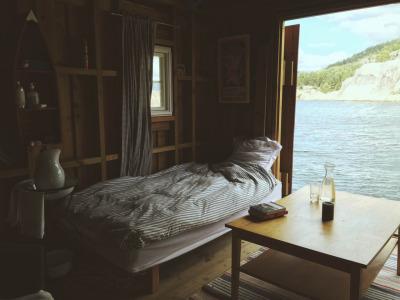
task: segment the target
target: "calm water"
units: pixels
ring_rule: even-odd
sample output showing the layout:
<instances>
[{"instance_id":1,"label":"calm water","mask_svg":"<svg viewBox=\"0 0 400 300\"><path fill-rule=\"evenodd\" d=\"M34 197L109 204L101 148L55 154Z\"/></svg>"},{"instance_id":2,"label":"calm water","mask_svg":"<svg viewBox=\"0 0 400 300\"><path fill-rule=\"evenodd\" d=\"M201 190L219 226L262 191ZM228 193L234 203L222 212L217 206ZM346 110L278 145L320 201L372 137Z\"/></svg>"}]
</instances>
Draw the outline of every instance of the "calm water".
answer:
<instances>
[{"instance_id":1,"label":"calm water","mask_svg":"<svg viewBox=\"0 0 400 300\"><path fill-rule=\"evenodd\" d=\"M296 101L296 118L294 148L293 187L294 191L312 181L322 181L325 174L324 163L330 162L336 165L333 174L336 189L349 192L396 200L400 201L400 102L368 102L346 101Z\"/></svg>"}]
</instances>

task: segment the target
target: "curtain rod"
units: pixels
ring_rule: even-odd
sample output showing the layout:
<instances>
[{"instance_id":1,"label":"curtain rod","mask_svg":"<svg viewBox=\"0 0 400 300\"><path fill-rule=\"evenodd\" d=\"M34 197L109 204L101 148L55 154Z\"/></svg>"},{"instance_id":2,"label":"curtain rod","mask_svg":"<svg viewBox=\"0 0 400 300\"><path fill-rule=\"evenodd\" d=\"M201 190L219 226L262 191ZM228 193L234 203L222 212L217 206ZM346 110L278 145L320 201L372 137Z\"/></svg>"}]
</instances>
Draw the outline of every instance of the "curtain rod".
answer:
<instances>
[{"instance_id":1,"label":"curtain rod","mask_svg":"<svg viewBox=\"0 0 400 300\"><path fill-rule=\"evenodd\" d=\"M180 27L176 25L165 23L156 21L157 24L168 26L173 27L179 29ZM113 12L111 12L111 15L120 16L122 16L122 14Z\"/></svg>"}]
</instances>

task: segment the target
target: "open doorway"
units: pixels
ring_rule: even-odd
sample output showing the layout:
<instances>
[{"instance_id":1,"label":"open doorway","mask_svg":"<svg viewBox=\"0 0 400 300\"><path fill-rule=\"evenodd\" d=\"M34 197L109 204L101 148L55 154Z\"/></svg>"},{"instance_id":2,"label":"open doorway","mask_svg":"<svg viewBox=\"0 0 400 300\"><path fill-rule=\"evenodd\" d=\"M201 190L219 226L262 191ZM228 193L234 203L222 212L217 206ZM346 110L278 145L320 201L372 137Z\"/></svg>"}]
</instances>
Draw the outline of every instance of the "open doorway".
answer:
<instances>
[{"instance_id":1,"label":"open doorway","mask_svg":"<svg viewBox=\"0 0 400 300\"><path fill-rule=\"evenodd\" d=\"M300 24L300 32L293 151L293 168L291 183L293 191L313 181L322 181L325 174L324 164L328 162L336 165L334 175L336 189L356 193L400 201L400 119L400 18L400 3L295 20L286 21L285 26Z\"/></svg>"}]
</instances>

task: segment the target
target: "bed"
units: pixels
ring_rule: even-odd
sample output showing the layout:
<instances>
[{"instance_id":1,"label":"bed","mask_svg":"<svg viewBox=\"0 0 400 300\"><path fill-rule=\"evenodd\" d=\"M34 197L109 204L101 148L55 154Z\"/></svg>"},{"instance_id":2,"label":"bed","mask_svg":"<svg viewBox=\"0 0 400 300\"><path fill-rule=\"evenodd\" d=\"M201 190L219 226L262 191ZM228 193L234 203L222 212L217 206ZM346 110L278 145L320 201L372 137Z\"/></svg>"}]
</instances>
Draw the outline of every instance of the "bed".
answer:
<instances>
[{"instance_id":1,"label":"bed","mask_svg":"<svg viewBox=\"0 0 400 300\"><path fill-rule=\"evenodd\" d=\"M280 144L264 137L251 139L237 138L234 142L234 152L226 161L214 164L202 164L194 162L179 165L145 177L123 177L98 183L77 193L65 204L68 208L67 219L75 225L72 231L78 230L84 245L93 250L115 265L132 273L149 270L152 278L151 290L155 291L158 286L158 265L198 247L230 231L224 225L228 222L246 214L250 205L281 199L281 184L273 175L270 170L281 148Z\"/></svg>"}]
</instances>

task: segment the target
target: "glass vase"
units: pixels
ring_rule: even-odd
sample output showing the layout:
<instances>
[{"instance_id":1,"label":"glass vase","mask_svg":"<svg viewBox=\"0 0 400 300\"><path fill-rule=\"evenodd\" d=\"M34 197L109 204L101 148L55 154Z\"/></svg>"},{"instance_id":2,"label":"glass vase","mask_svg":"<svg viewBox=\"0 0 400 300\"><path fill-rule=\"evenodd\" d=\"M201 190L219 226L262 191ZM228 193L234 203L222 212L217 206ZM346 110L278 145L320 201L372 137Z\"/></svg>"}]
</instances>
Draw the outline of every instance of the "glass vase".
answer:
<instances>
[{"instance_id":1,"label":"glass vase","mask_svg":"<svg viewBox=\"0 0 400 300\"><path fill-rule=\"evenodd\" d=\"M326 164L325 166L324 164L325 170L325 176L322 182L321 187L321 193L320 197L321 201L328 202L335 202L335 191L334 180L332 174L335 167L335 166L330 164Z\"/></svg>"}]
</instances>

